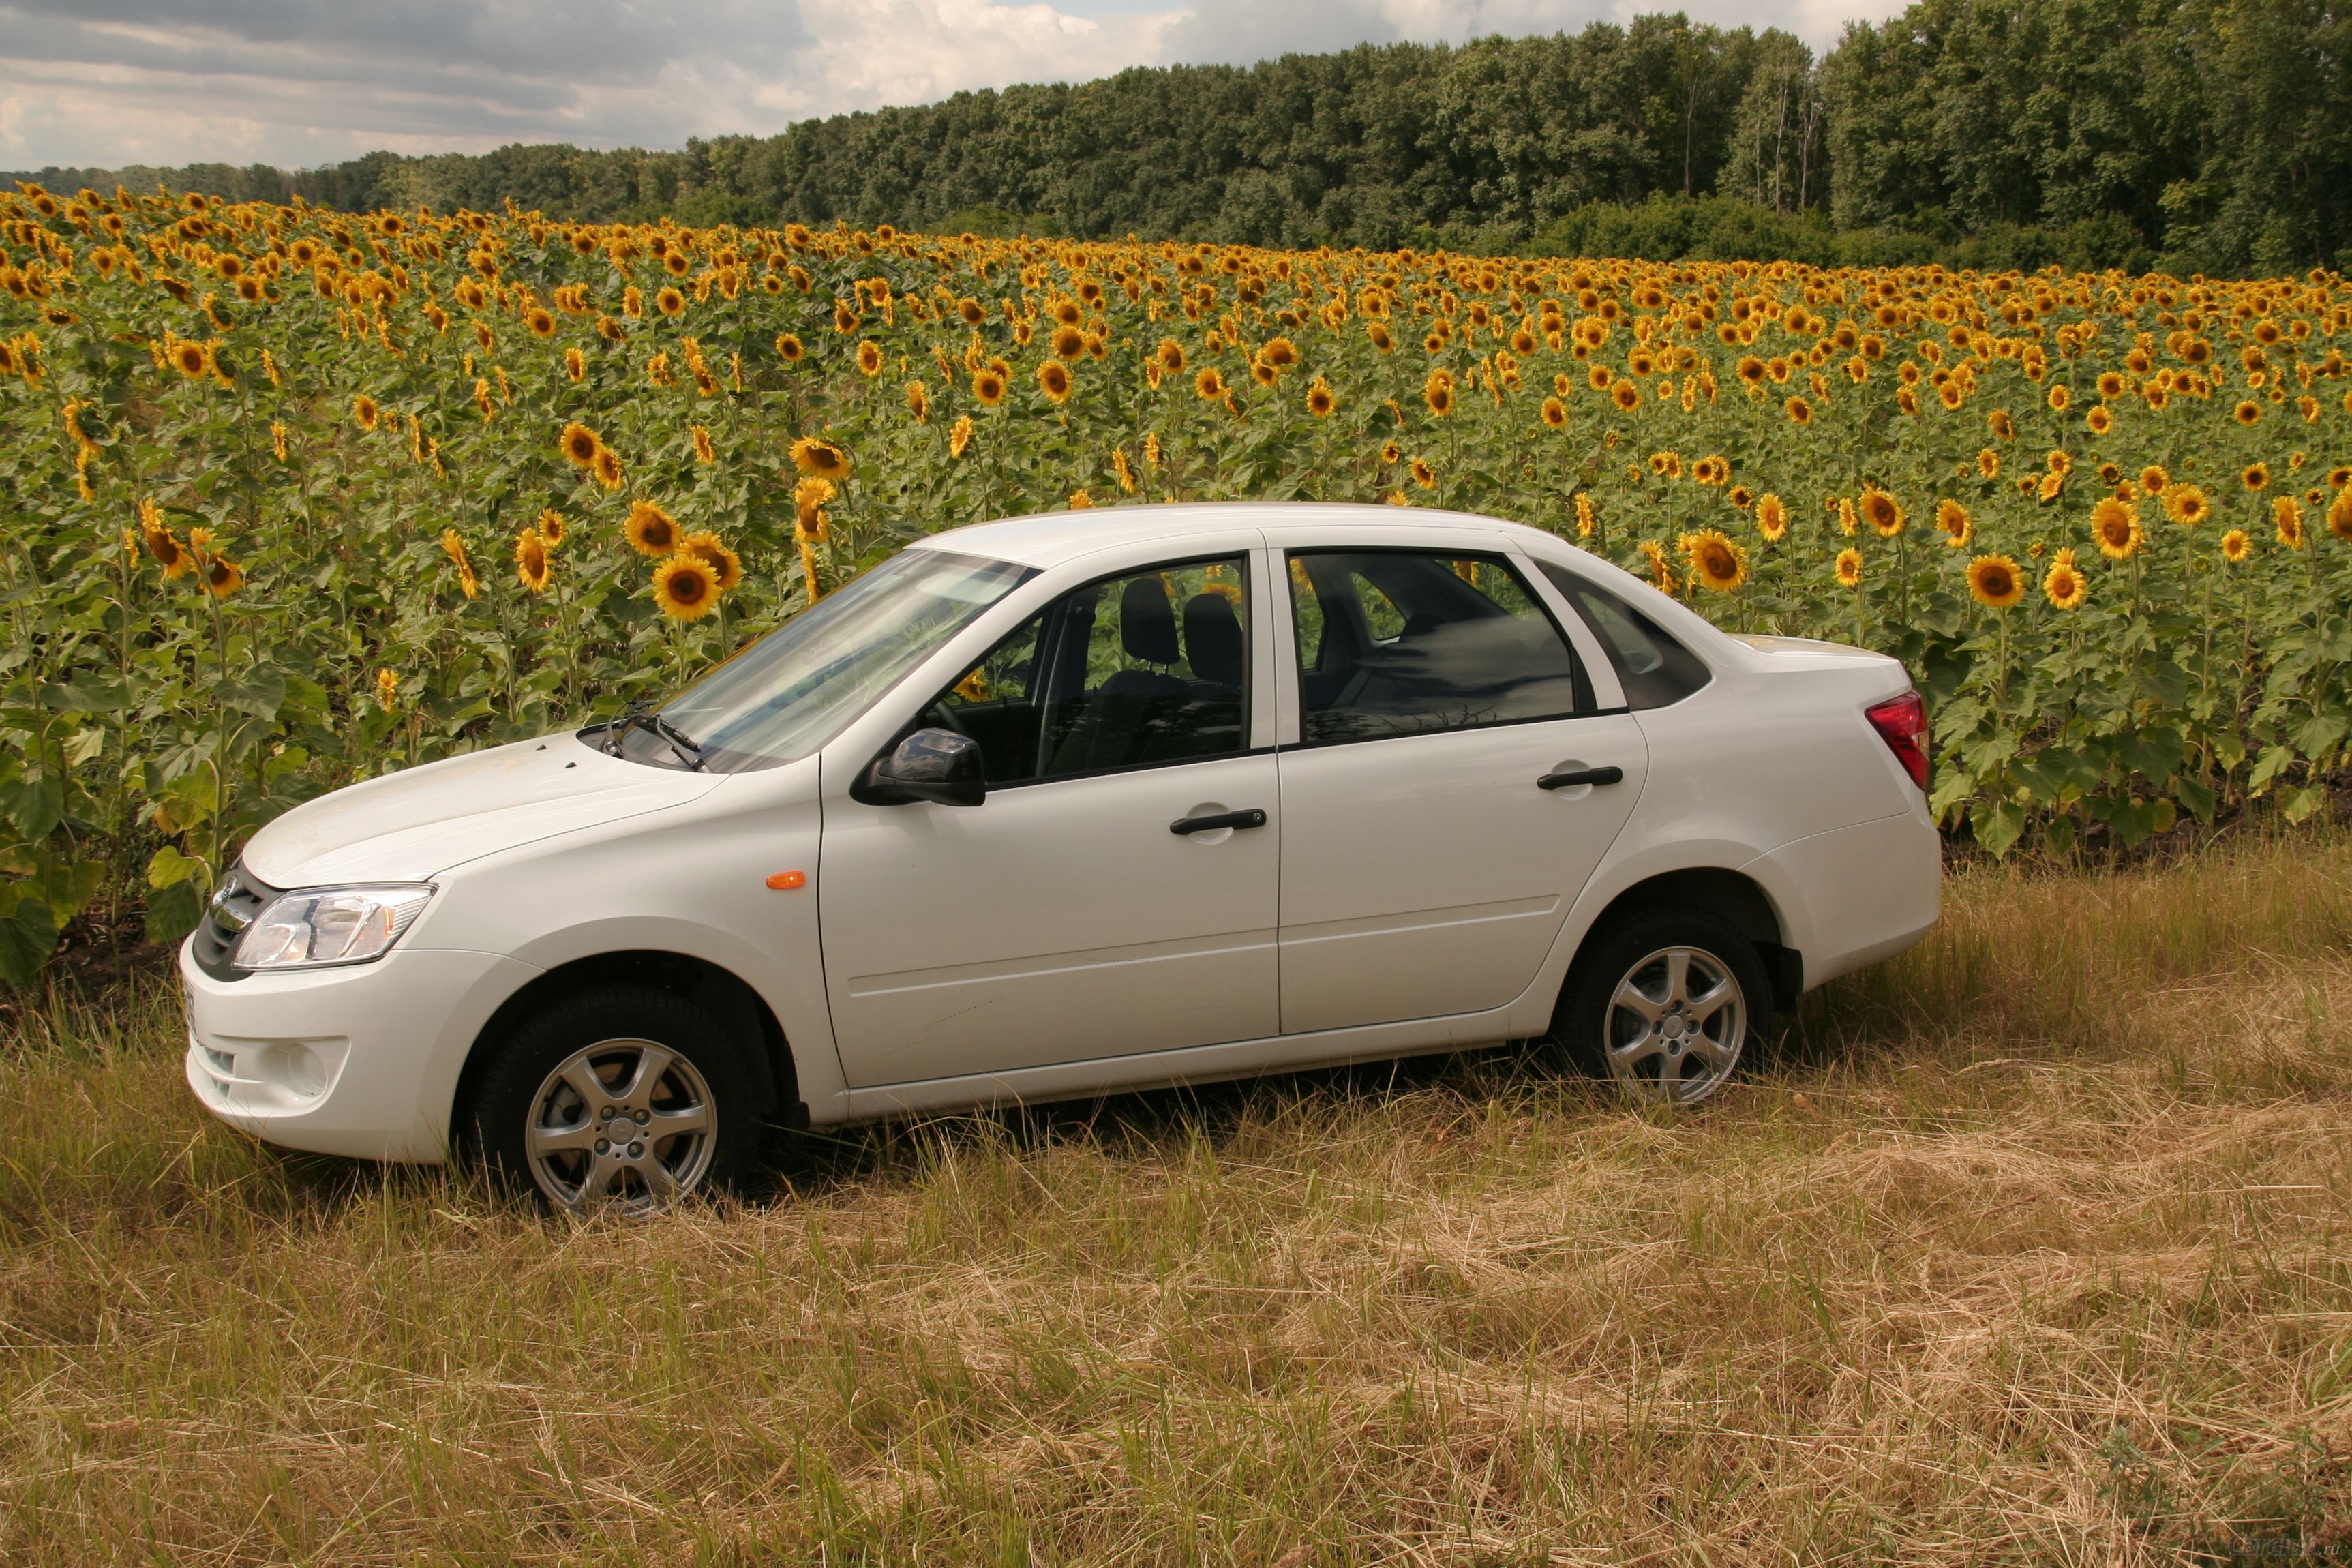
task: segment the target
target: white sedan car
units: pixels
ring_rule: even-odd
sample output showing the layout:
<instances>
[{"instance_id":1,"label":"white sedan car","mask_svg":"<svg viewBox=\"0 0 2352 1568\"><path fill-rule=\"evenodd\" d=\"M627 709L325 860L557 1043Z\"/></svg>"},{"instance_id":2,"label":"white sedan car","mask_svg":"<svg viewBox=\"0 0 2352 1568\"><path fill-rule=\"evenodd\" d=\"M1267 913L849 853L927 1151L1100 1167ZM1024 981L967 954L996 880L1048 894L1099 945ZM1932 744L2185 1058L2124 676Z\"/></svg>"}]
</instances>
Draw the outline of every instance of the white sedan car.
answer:
<instances>
[{"instance_id":1,"label":"white sedan car","mask_svg":"<svg viewBox=\"0 0 2352 1568\"><path fill-rule=\"evenodd\" d=\"M656 710L383 776L303 805L256 834L182 952L193 1090L222 1120L286 1147L393 1161L478 1156L562 1207L654 1207L745 1172L763 1122L811 1125L1234 1077L1544 1037L1637 1093L1685 1105L1707 1099L1802 990L1915 944L1937 917L1940 853L1927 805L1924 710L1897 661L1848 647L1726 634L1649 586L1542 531L1473 516L1380 507L1229 504L1079 511L962 528L905 549Z\"/></svg>"}]
</instances>

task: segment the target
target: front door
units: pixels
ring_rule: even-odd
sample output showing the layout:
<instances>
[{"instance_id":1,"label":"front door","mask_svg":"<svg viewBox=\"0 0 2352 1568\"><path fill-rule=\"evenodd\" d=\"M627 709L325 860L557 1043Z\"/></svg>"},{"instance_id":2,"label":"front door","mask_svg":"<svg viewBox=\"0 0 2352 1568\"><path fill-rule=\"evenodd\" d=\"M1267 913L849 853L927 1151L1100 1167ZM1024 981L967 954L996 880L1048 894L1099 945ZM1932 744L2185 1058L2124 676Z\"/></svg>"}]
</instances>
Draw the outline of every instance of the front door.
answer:
<instances>
[{"instance_id":1,"label":"front door","mask_svg":"<svg viewBox=\"0 0 2352 1568\"><path fill-rule=\"evenodd\" d=\"M1511 1003L1534 979L1573 901L1629 816L1644 778L1647 747L1631 714L1597 712L1591 687L1569 639L1507 556L1433 550L1293 550L1288 558L1297 660L1298 744L1281 752L1281 1020L1288 1034L1482 1011ZM1613 769L1616 782L1561 784L1561 776Z\"/></svg>"},{"instance_id":2,"label":"front door","mask_svg":"<svg viewBox=\"0 0 2352 1568\"><path fill-rule=\"evenodd\" d=\"M841 1061L852 1087L895 1084L1263 1037L1279 1032L1276 945L1279 829L1275 757L1252 746L1249 558L1238 555L1127 571L1065 595L1012 635L923 710L915 725L956 729L981 742L990 789L982 806L870 805L827 789L820 914L827 983ZM1202 826L1199 820L1237 814L1241 826Z\"/></svg>"}]
</instances>

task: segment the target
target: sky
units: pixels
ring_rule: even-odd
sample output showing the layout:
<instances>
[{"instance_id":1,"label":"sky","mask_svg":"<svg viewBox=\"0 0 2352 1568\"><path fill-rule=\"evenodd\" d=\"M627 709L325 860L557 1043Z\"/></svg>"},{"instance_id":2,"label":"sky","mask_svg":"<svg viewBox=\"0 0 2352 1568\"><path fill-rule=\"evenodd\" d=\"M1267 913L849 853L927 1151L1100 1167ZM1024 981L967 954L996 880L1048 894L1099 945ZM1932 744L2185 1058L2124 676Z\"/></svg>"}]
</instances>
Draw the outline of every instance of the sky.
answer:
<instances>
[{"instance_id":1,"label":"sky","mask_svg":"<svg viewBox=\"0 0 2352 1568\"><path fill-rule=\"evenodd\" d=\"M1549 33L1674 6L1658 0L0 0L0 168L173 166L199 161L312 167L381 148L404 153L478 152L517 141L677 148L689 136L773 132L800 119L853 110L931 101L961 89L1046 80L1086 80L1135 64L1235 63L1378 42ZM1847 22L1895 15L1902 0L1693 0L1680 7L1697 21L1786 28L1821 49L1833 45Z\"/></svg>"}]
</instances>

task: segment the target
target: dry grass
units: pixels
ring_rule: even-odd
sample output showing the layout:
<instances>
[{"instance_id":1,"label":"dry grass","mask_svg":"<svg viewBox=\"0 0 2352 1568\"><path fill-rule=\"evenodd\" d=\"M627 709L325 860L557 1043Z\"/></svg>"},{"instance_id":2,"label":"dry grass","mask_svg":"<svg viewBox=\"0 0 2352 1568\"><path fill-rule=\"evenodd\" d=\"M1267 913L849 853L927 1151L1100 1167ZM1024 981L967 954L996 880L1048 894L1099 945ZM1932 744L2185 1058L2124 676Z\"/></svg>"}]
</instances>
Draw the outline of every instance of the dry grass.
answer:
<instances>
[{"instance_id":1,"label":"dry grass","mask_svg":"<svg viewBox=\"0 0 2352 1568\"><path fill-rule=\"evenodd\" d=\"M548 1224L449 1179L274 1157L207 1123L184 1093L167 998L50 1007L0 1059L8 1111L0 1121L0 1552L11 1562L1448 1563L2167 1562L2315 1535L2352 1552L2352 844L2305 837L2112 878L1961 877L1942 929L1919 953L1814 999L1780 1055L1725 1106L1682 1121L1644 1117L1501 1055L875 1135L784 1155L773 1197L649 1226Z\"/></svg>"}]
</instances>

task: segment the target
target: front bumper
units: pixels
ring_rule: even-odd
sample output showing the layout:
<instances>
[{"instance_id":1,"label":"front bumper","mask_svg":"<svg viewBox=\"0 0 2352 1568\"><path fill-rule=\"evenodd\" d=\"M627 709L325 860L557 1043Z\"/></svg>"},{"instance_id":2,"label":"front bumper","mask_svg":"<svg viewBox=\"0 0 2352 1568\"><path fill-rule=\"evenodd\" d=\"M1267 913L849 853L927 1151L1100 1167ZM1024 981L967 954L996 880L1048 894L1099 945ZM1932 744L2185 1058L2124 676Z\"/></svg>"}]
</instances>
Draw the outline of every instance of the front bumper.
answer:
<instances>
[{"instance_id":1,"label":"front bumper","mask_svg":"<svg viewBox=\"0 0 2352 1568\"><path fill-rule=\"evenodd\" d=\"M541 971L502 954L398 947L377 963L218 981L198 968L184 943L178 958L191 1037L184 1071L196 1098L221 1120L266 1141L293 1149L368 1159L435 1163L446 1159L454 1094L467 1055L498 1006Z\"/></svg>"}]
</instances>

